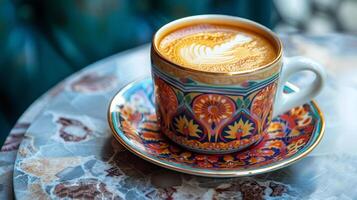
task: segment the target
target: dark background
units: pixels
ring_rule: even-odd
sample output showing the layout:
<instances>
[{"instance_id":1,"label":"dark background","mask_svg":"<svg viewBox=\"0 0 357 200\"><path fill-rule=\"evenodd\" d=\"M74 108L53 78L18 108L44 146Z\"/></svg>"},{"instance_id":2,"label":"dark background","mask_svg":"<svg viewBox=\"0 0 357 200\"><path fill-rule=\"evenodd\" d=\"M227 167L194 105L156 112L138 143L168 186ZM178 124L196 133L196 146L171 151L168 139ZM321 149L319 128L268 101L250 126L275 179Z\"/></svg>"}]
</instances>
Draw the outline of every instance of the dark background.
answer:
<instances>
[{"instance_id":1,"label":"dark background","mask_svg":"<svg viewBox=\"0 0 357 200\"><path fill-rule=\"evenodd\" d=\"M334 31L346 31L354 34L357 29L356 16L357 4L356 0L251 0L105 0L101 1L97 0L0 0L0 146L14 124L18 118L33 101L65 77L93 62L126 49L150 42L153 33L161 26L175 19L191 15L215 13L238 16L254 20L280 33L306 32L319 34Z\"/></svg>"}]
</instances>

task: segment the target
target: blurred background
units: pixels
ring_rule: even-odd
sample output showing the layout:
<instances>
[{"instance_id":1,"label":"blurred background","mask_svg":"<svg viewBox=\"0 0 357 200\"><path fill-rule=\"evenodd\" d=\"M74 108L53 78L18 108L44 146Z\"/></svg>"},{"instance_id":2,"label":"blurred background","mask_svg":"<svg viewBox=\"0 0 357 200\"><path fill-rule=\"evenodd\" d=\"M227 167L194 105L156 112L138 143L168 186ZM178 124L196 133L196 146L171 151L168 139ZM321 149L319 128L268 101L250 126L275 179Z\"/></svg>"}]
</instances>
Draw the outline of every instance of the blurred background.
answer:
<instances>
[{"instance_id":1,"label":"blurred background","mask_svg":"<svg viewBox=\"0 0 357 200\"><path fill-rule=\"evenodd\" d=\"M91 63L121 51L149 42L154 32L162 25L175 19L191 15L212 13L234 15L254 20L272 29L280 34L293 34L297 33L312 34L327 34L338 32L355 35L357 31L357 0L196 0L84 0L63 0L59 1L49 0L0 0L0 146L18 118L33 101L61 80Z\"/></svg>"}]
</instances>

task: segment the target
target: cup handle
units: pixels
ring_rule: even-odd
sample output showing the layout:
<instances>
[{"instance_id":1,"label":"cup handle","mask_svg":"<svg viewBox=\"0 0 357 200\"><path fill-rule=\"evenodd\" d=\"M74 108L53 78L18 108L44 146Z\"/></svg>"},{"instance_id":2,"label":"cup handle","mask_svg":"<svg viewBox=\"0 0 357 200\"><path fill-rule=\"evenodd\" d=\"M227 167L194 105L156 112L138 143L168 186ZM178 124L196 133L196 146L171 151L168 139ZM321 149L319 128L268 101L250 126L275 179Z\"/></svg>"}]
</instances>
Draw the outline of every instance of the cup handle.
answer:
<instances>
[{"instance_id":1,"label":"cup handle","mask_svg":"<svg viewBox=\"0 0 357 200\"><path fill-rule=\"evenodd\" d=\"M310 59L303 57L293 57L291 58L285 58L284 63L282 70L279 84L275 102L274 109L273 117L274 117L295 107L303 104L307 102L317 95L322 89L326 79L326 74L324 69L321 65L314 61ZM308 86L303 88L299 88L299 91L292 93L287 94L283 92L284 86L287 82L288 79L292 74L306 70L313 72L316 76L313 82Z\"/></svg>"}]
</instances>

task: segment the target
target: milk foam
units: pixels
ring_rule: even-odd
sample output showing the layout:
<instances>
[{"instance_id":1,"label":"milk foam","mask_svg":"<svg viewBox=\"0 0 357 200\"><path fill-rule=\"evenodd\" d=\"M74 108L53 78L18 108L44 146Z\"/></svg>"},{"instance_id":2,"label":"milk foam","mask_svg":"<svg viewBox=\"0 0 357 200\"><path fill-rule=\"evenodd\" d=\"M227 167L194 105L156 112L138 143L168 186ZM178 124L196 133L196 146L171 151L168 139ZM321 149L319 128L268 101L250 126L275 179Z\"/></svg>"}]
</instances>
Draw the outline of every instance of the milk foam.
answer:
<instances>
[{"instance_id":1,"label":"milk foam","mask_svg":"<svg viewBox=\"0 0 357 200\"><path fill-rule=\"evenodd\" d=\"M217 72L231 72L251 70L252 69L257 68L270 62L275 59L276 55L275 49L269 41L257 34L251 33L233 26L224 26L208 24L200 24L186 27L176 30L164 36L161 40L158 46L159 51L169 60L184 67L202 71Z\"/></svg>"},{"instance_id":2,"label":"milk foam","mask_svg":"<svg viewBox=\"0 0 357 200\"><path fill-rule=\"evenodd\" d=\"M212 47L200 44L194 43L190 45L182 47L180 51L181 58L185 60L188 63L192 65L220 64L225 63L234 63L236 57L235 55L239 54L238 49L239 48L235 48L237 45L246 43L252 40L252 38L244 35L237 34L233 39L228 41L221 44L218 44Z\"/></svg>"}]
</instances>

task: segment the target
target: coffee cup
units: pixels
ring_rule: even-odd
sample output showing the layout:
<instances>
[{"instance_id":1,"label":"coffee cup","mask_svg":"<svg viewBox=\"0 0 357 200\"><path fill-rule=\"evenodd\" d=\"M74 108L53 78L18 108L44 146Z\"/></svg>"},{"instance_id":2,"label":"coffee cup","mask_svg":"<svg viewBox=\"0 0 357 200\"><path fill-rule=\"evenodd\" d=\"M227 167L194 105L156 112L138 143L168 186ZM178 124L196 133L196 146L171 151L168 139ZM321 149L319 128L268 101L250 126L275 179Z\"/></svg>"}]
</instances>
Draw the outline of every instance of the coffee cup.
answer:
<instances>
[{"instance_id":1,"label":"coffee cup","mask_svg":"<svg viewBox=\"0 0 357 200\"><path fill-rule=\"evenodd\" d=\"M307 102L319 93L325 82L325 73L323 68L313 60L303 57L283 58L283 50L282 43L275 33L261 25L249 20L231 16L219 15L199 15L180 19L167 24L158 30L154 36L151 49L152 77L154 81L156 109L161 132L174 142L190 150L203 153L214 154L228 153L242 150L259 142L263 137L266 129L273 118L295 107ZM301 71L310 71L316 75L314 81L307 86L294 93L288 94L283 92L284 86L290 76Z\"/></svg>"}]
</instances>

